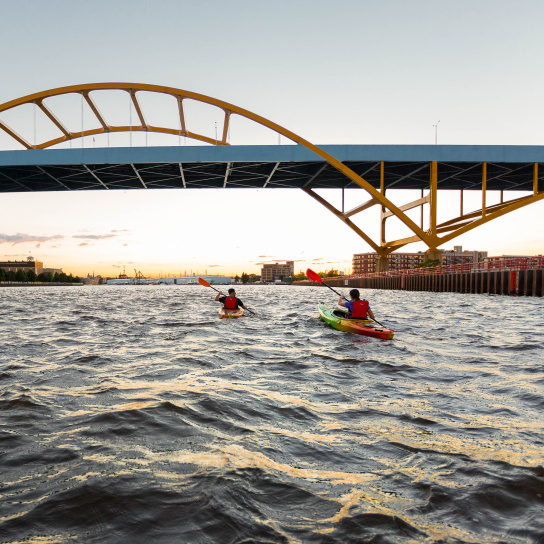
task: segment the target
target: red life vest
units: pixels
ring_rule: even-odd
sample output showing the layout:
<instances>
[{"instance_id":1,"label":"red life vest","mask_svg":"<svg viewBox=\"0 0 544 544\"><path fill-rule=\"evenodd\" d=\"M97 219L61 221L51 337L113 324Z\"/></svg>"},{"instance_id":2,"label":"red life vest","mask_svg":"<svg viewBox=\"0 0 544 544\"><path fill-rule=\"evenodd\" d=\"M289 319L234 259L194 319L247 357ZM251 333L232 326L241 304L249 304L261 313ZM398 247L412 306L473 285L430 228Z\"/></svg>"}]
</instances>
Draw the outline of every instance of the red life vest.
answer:
<instances>
[{"instance_id":1,"label":"red life vest","mask_svg":"<svg viewBox=\"0 0 544 544\"><path fill-rule=\"evenodd\" d=\"M227 296L224 302L224 308L227 309L233 309L233 310L237 309L236 297Z\"/></svg>"},{"instance_id":2,"label":"red life vest","mask_svg":"<svg viewBox=\"0 0 544 544\"><path fill-rule=\"evenodd\" d=\"M369 307L369 302L365 300L354 300L353 303L353 311L351 317L354 318L365 319L367 318L367 314Z\"/></svg>"}]
</instances>

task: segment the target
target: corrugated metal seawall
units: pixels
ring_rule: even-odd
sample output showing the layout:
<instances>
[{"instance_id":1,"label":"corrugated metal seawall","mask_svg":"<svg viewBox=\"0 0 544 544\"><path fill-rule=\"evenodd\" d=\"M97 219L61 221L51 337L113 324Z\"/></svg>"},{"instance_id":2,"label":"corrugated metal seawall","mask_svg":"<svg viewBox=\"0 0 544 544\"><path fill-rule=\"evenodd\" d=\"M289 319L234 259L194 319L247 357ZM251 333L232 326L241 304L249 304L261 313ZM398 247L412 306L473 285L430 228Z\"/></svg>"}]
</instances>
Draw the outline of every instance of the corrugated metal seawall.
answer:
<instances>
[{"instance_id":1,"label":"corrugated metal seawall","mask_svg":"<svg viewBox=\"0 0 544 544\"><path fill-rule=\"evenodd\" d=\"M376 289L443 292L529 296L542 296L544 289L544 276L542 268L521 270L483 271L435 275L431 274L387 277L331 278L325 279L326 283L332 287L342 287ZM306 280L305 282L295 282L294 285L320 285Z\"/></svg>"}]
</instances>

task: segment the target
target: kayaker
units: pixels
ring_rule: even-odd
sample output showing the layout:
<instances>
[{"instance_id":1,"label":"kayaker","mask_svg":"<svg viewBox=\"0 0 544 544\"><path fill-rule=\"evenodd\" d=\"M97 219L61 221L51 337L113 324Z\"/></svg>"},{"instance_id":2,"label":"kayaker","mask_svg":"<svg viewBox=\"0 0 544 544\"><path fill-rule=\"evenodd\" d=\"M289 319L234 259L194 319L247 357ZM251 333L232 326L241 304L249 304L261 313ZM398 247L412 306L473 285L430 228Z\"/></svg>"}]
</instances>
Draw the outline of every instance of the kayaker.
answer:
<instances>
[{"instance_id":1,"label":"kayaker","mask_svg":"<svg viewBox=\"0 0 544 544\"><path fill-rule=\"evenodd\" d=\"M239 298L236 297L236 293L234 288L230 288L228 291L228 296L224 296L220 290L214 300L222 303L224 308L231 310L238 310L240 307L247 311L248 309Z\"/></svg>"},{"instance_id":2,"label":"kayaker","mask_svg":"<svg viewBox=\"0 0 544 544\"><path fill-rule=\"evenodd\" d=\"M368 301L364 299L360 300L360 293L358 289L352 289L350 292L351 301L347 301L344 296L340 297L338 304L348 309L348 318L359 319L366 319L368 315L369 317L375 320L374 315L371 309Z\"/></svg>"}]
</instances>

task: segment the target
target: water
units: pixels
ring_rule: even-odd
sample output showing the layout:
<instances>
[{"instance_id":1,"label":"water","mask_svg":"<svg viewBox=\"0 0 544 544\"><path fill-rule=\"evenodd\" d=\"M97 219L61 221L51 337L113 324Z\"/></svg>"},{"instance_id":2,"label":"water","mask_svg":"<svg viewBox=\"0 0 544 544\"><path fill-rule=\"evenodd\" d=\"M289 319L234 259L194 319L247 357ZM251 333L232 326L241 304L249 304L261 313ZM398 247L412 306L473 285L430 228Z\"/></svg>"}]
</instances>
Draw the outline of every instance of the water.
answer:
<instances>
[{"instance_id":1,"label":"water","mask_svg":"<svg viewBox=\"0 0 544 544\"><path fill-rule=\"evenodd\" d=\"M544 388L543 299L365 290L378 320L397 330L395 341L383 341L337 332L318 320L316 302L335 302L338 298L326 288L268 287L239 287L238 296L261 316L219 321L213 291L202 287L99 286L0 289L0 542L171 543L513 543L544 542L544 446L543 429Z\"/></svg>"}]
</instances>

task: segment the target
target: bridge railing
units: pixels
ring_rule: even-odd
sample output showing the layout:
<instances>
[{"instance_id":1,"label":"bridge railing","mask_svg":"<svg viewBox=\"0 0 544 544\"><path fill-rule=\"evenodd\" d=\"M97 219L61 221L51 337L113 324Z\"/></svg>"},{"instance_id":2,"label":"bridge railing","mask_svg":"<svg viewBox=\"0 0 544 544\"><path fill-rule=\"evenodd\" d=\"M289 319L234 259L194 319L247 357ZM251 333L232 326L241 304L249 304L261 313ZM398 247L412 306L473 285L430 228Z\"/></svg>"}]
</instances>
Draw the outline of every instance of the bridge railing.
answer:
<instances>
[{"instance_id":1,"label":"bridge railing","mask_svg":"<svg viewBox=\"0 0 544 544\"><path fill-rule=\"evenodd\" d=\"M533 257L518 257L504 258L473 263L456 264L432 267L422 267L407 269L386 271L362 274L355 274L342 276L343 279L362 278L390 277L409 276L432 275L438 275L492 271L511 270L515 270L540 269L544 268L544 256L535 256Z\"/></svg>"}]
</instances>

